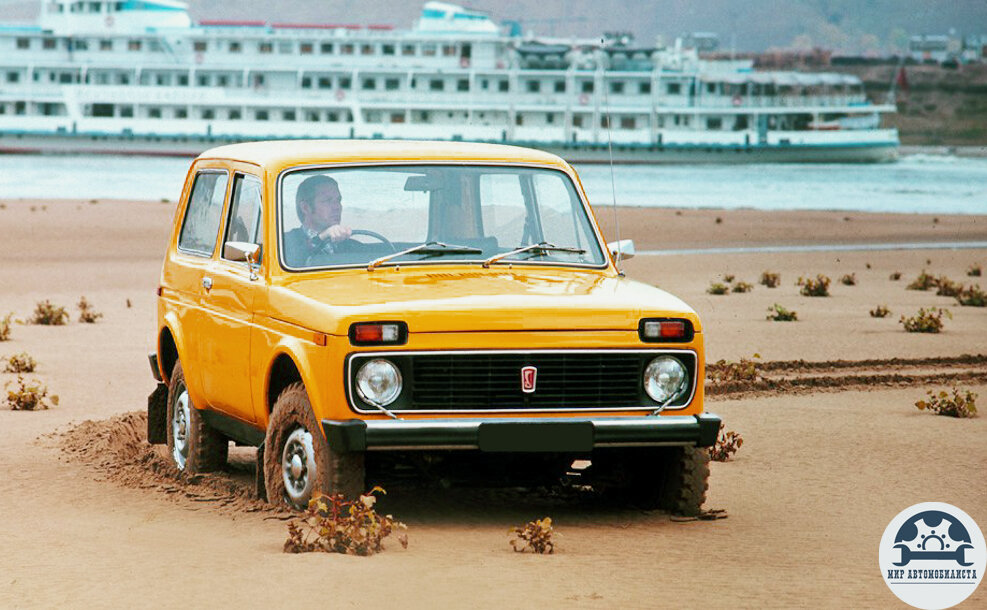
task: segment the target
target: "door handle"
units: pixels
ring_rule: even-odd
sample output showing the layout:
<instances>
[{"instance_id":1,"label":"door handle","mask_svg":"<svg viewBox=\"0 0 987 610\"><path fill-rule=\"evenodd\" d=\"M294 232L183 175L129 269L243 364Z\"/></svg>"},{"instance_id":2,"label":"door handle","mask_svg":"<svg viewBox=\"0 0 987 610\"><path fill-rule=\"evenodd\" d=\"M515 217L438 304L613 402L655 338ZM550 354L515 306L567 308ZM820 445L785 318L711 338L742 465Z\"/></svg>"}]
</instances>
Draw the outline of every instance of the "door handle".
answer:
<instances>
[{"instance_id":1,"label":"door handle","mask_svg":"<svg viewBox=\"0 0 987 610\"><path fill-rule=\"evenodd\" d=\"M205 276L202 280L202 285L204 289L208 291L211 290L212 286L213 286L213 282L211 277Z\"/></svg>"}]
</instances>

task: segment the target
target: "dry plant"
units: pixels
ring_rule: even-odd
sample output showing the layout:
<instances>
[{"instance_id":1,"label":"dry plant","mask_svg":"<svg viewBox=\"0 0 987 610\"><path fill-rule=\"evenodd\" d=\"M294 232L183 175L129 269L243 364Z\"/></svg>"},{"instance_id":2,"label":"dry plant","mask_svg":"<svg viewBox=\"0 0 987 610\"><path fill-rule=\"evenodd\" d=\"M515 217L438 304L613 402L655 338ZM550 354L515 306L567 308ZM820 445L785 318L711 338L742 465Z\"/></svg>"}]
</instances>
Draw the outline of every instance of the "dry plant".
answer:
<instances>
[{"instance_id":1,"label":"dry plant","mask_svg":"<svg viewBox=\"0 0 987 610\"><path fill-rule=\"evenodd\" d=\"M932 390L927 391L928 400L919 400L914 405L920 410L928 410L934 414L962 418L972 418L977 416L975 401L978 395L967 389L964 394L954 386L951 395L944 389L937 394Z\"/></svg>"},{"instance_id":2,"label":"dry plant","mask_svg":"<svg viewBox=\"0 0 987 610\"><path fill-rule=\"evenodd\" d=\"M721 423L718 437L715 444L709 448L710 459L714 461L723 462L730 460L732 457L743 444L743 440L740 434L734 431L725 431L725 424Z\"/></svg>"},{"instance_id":3,"label":"dry plant","mask_svg":"<svg viewBox=\"0 0 987 610\"><path fill-rule=\"evenodd\" d=\"M840 279L841 284L845 285L850 286L856 285L857 282L855 274L856 273L844 274Z\"/></svg>"},{"instance_id":4,"label":"dry plant","mask_svg":"<svg viewBox=\"0 0 987 610\"><path fill-rule=\"evenodd\" d=\"M733 274L724 274L723 278L726 283L731 283L734 281L735 277Z\"/></svg>"},{"instance_id":5,"label":"dry plant","mask_svg":"<svg viewBox=\"0 0 987 610\"><path fill-rule=\"evenodd\" d=\"M54 305L47 299L44 301L38 302L32 317L29 322L33 324L44 325L65 325L69 319L69 315L64 307Z\"/></svg>"},{"instance_id":6,"label":"dry plant","mask_svg":"<svg viewBox=\"0 0 987 610\"><path fill-rule=\"evenodd\" d=\"M0 319L0 341L8 341L10 338L13 317L14 313L9 313L4 317Z\"/></svg>"},{"instance_id":7,"label":"dry plant","mask_svg":"<svg viewBox=\"0 0 987 610\"><path fill-rule=\"evenodd\" d=\"M955 297L958 303L963 306L983 307L987 306L987 293L980 289L979 285L972 285L966 288L962 288Z\"/></svg>"},{"instance_id":8,"label":"dry plant","mask_svg":"<svg viewBox=\"0 0 987 610\"><path fill-rule=\"evenodd\" d=\"M728 361L723 359L711 364L707 364L706 371L706 375L711 383L716 384L738 381L757 381L761 376L758 366L757 360L760 359L760 354L756 353L749 359L742 357L739 362Z\"/></svg>"},{"instance_id":9,"label":"dry plant","mask_svg":"<svg viewBox=\"0 0 987 610\"><path fill-rule=\"evenodd\" d=\"M920 308L918 312L915 316L909 317L901 316L899 323L903 324L906 332L935 333L939 333L942 329L944 325L942 319L943 315L951 319L951 314L948 310L940 308Z\"/></svg>"},{"instance_id":10,"label":"dry plant","mask_svg":"<svg viewBox=\"0 0 987 610\"><path fill-rule=\"evenodd\" d=\"M8 356L4 371L14 373L27 373L34 372L37 364L35 360L25 352Z\"/></svg>"},{"instance_id":11,"label":"dry plant","mask_svg":"<svg viewBox=\"0 0 987 610\"><path fill-rule=\"evenodd\" d=\"M393 519L391 515L381 516L373 509L376 502L375 492L386 493L381 487L375 487L355 501L346 500L340 493L330 496L319 495L311 499L308 506L299 519L288 522L288 537L283 548L285 553L320 552L329 552L367 556L383 550L383 540L392 533L394 529L407 530L406 525ZM396 536L402 547L407 548L408 540L405 532Z\"/></svg>"},{"instance_id":12,"label":"dry plant","mask_svg":"<svg viewBox=\"0 0 987 610\"><path fill-rule=\"evenodd\" d=\"M770 313L765 318L770 321L797 321L798 319L796 311L787 309L779 304L775 303L766 310Z\"/></svg>"},{"instance_id":13,"label":"dry plant","mask_svg":"<svg viewBox=\"0 0 987 610\"><path fill-rule=\"evenodd\" d=\"M16 382L8 382L6 386L8 392L6 401L9 408L13 410L36 410L47 409L58 404L59 400L57 395L49 394L47 387L36 379L29 382L25 382L23 375L18 375Z\"/></svg>"},{"instance_id":14,"label":"dry plant","mask_svg":"<svg viewBox=\"0 0 987 610\"><path fill-rule=\"evenodd\" d=\"M723 295L729 293L729 287L725 284L717 282L712 282L705 292L710 294L717 295Z\"/></svg>"},{"instance_id":15,"label":"dry plant","mask_svg":"<svg viewBox=\"0 0 987 610\"><path fill-rule=\"evenodd\" d=\"M961 283L954 282L945 276L939 276L936 280L937 291L936 295L941 296L956 297L961 292L963 287Z\"/></svg>"},{"instance_id":16,"label":"dry plant","mask_svg":"<svg viewBox=\"0 0 987 610\"><path fill-rule=\"evenodd\" d=\"M79 317L79 322L86 323L94 323L99 319L103 317L102 313L95 311L91 303L89 303L85 296L81 296L77 306L80 312Z\"/></svg>"},{"instance_id":17,"label":"dry plant","mask_svg":"<svg viewBox=\"0 0 987 610\"><path fill-rule=\"evenodd\" d=\"M540 554L554 554L554 544L552 540L554 533L551 517L545 518L529 522L522 527L513 527L508 534L513 537L509 541L515 552L523 552L528 549Z\"/></svg>"},{"instance_id":18,"label":"dry plant","mask_svg":"<svg viewBox=\"0 0 987 610\"><path fill-rule=\"evenodd\" d=\"M974 263L968 268L967 272L967 276L974 277L980 277L982 274L982 266L978 263Z\"/></svg>"},{"instance_id":19,"label":"dry plant","mask_svg":"<svg viewBox=\"0 0 987 610\"><path fill-rule=\"evenodd\" d=\"M871 317L879 318L883 318L888 316L891 312L887 306L882 304L873 309L869 312Z\"/></svg>"},{"instance_id":20,"label":"dry plant","mask_svg":"<svg viewBox=\"0 0 987 610\"><path fill-rule=\"evenodd\" d=\"M759 283L769 288L776 288L780 283L780 274L778 273L767 271L763 271L760 277Z\"/></svg>"},{"instance_id":21,"label":"dry plant","mask_svg":"<svg viewBox=\"0 0 987 610\"><path fill-rule=\"evenodd\" d=\"M923 270L911 283L906 286L906 289L911 290L920 290L925 291L936 285L936 281L934 277L927 273Z\"/></svg>"},{"instance_id":22,"label":"dry plant","mask_svg":"<svg viewBox=\"0 0 987 610\"><path fill-rule=\"evenodd\" d=\"M753 291L753 285L749 283L743 281L739 281L732 287L732 292L737 293L747 293Z\"/></svg>"},{"instance_id":23,"label":"dry plant","mask_svg":"<svg viewBox=\"0 0 987 610\"><path fill-rule=\"evenodd\" d=\"M890 274L889 279L893 281L897 281L901 279L902 273L899 271L895 271Z\"/></svg>"},{"instance_id":24,"label":"dry plant","mask_svg":"<svg viewBox=\"0 0 987 610\"><path fill-rule=\"evenodd\" d=\"M800 292L803 296L818 297L822 297L829 296L828 288L831 282L830 278L822 274L818 274L815 279L811 278L806 278L800 277L796 285L801 287Z\"/></svg>"}]
</instances>

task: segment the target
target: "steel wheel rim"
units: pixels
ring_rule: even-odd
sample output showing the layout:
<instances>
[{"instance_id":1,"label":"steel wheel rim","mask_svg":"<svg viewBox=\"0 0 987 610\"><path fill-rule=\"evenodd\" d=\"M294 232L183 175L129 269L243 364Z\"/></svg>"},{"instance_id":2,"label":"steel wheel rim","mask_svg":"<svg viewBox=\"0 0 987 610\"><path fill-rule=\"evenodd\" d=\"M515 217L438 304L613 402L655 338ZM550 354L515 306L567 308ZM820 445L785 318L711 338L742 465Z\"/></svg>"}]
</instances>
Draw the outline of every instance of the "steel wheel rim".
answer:
<instances>
[{"instance_id":1,"label":"steel wheel rim","mask_svg":"<svg viewBox=\"0 0 987 610\"><path fill-rule=\"evenodd\" d=\"M173 443L172 456L178 470L185 470L189 452L190 401L187 389L182 383L172 410L172 418L171 422Z\"/></svg>"},{"instance_id":2,"label":"steel wheel rim","mask_svg":"<svg viewBox=\"0 0 987 610\"><path fill-rule=\"evenodd\" d=\"M307 508L317 474L313 448L313 439L311 433L301 427L297 427L289 435L285 441L281 456L282 474L285 492L285 498L291 505L302 509Z\"/></svg>"}]
</instances>

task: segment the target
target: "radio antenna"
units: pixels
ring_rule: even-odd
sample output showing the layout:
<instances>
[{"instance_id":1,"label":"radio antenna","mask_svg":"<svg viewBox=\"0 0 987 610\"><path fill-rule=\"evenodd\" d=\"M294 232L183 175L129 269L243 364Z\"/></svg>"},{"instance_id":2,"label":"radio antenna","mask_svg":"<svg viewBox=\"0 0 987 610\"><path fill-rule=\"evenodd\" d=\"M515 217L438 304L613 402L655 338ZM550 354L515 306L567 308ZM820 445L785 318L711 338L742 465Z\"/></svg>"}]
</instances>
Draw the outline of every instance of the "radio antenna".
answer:
<instances>
[{"instance_id":1,"label":"radio antenna","mask_svg":"<svg viewBox=\"0 0 987 610\"><path fill-rule=\"evenodd\" d=\"M609 105L608 84L606 81L606 69L604 69L603 87L603 96L608 138L608 145L612 194L612 205L617 247L616 264L618 272L622 277L624 274L621 268L621 252L622 245L620 239L620 226L617 211L612 138L612 118ZM601 46L606 46L606 38L601 38Z\"/></svg>"}]
</instances>

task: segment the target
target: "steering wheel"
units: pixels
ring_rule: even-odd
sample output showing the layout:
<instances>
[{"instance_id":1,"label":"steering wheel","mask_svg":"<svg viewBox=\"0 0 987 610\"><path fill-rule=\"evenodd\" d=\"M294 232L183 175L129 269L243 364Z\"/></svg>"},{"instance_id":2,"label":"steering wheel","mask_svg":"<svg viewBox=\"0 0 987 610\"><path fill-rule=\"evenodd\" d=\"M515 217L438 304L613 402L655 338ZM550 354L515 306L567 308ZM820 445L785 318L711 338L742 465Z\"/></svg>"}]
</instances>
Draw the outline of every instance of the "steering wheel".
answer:
<instances>
[{"instance_id":1,"label":"steering wheel","mask_svg":"<svg viewBox=\"0 0 987 610\"><path fill-rule=\"evenodd\" d=\"M391 249L392 252L397 252L397 248L384 236L376 232L364 229L351 229L351 237L360 235L375 238Z\"/></svg>"}]
</instances>

